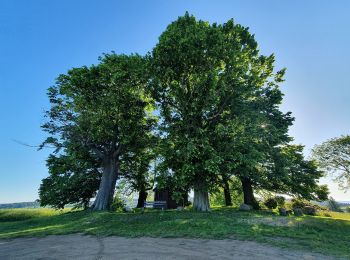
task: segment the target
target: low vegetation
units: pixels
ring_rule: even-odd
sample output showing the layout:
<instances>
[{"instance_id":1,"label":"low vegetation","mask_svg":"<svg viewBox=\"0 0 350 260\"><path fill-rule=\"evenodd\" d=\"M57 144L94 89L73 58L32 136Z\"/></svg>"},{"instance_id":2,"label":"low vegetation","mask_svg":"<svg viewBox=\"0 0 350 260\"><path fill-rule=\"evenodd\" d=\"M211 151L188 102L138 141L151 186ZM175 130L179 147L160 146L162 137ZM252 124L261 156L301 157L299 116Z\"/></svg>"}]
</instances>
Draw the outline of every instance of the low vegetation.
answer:
<instances>
[{"instance_id":1,"label":"low vegetation","mask_svg":"<svg viewBox=\"0 0 350 260\"><path fill-rule=\"evenodd\" d=\"M103 236L114 235L132 237L144 236L157 237L177 237L223 239L230 238L244 240L253 240L279 246L312 251L342 257L350 257L350 214L329 212L330 217L312 216L294 217L282 217L271 211L260 211L242 212L230 207L212 208L210 213L200 213L187 210L183 211L167 210L169 211L149 210L143 213L139 211L131 213L93 212L85 211L57 211L49 209L38 209L0 210L0 239L5 239L21 237L70 234L71 233L80 233Z\"/></svg>"}]
</instances>

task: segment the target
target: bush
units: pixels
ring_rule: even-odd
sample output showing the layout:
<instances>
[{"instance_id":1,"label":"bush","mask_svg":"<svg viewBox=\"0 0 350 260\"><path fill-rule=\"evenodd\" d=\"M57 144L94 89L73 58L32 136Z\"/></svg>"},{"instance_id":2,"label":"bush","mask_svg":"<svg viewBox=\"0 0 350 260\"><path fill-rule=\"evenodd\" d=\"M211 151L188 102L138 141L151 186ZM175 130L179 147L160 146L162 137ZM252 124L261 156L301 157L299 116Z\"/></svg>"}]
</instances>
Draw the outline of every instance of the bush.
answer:
<instances>
[{"instance_id":1,"label":"bush","mask_svg":"<svg viewBox=\"0 0 350 260\"><path fill-rule=\"evenodd\" d=\"M270 209L274 209L276 208L278 204L276 199L274 198L268 198L264 203L265 206Z\"/></svg>"},{"instance_id":2,"label":"bush","mask_svg":"<svg viewBox=\"0 0 350 260\"><path fill-rule=\"evenodd\" d=\"M349 213L350 213L350 206L349 206L345 208L345 211Z\"/></svg>"},{"instance_id":3,"label":"bush","mask_svg":"<svg viewBox=\"0 0 350 260\"><path fill-rule=\"evenodd\" d=\"M275 200L276 200L278 206L280 207L284 207L285 205L285 198L282 196L275 196Z\"/></svg>"},{"instance_id":4,"label":"bush","mask_svg":"<svg viewBox=\"0 0 350 260\"><path fill-rule=\"evenodd\" d=\"M122 212L126 205L124 200L117 194L114 198L112 203L111 206L110 210L113 211L115 211Z\"/></svg>"},{"instance_id":5,"label":"bush","mask_svg":"<svg viewBox=\"0 0 350 260\"><path fill-rule=\"evenodd\" d=\"M302 209L304 207L308 205L309 205L311 204L306 201L301 199L293 198L292 201L291 205L293 209L296 208L300 208Z\"/></svg>"}]
</instances>

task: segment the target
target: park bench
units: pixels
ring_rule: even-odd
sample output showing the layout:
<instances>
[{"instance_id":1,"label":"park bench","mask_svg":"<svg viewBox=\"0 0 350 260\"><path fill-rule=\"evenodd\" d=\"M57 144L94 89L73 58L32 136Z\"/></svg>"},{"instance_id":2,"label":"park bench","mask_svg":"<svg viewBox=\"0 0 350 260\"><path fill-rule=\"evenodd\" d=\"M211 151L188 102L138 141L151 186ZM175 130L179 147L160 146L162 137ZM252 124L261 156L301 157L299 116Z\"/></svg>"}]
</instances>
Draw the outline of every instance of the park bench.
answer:
<instances>
[{"instance_id":1,"label":"park bench","mask_svg":"<svg viewBox=\"0 0 350 260\"><path fill-rule=\"evenodd\" d=\"M161 210L167 209L167 202L165 201L156 201L148 202L150 201L145 201L144 204L144 208L148 208L163 209Z\"/></svg>"}]
</instances>

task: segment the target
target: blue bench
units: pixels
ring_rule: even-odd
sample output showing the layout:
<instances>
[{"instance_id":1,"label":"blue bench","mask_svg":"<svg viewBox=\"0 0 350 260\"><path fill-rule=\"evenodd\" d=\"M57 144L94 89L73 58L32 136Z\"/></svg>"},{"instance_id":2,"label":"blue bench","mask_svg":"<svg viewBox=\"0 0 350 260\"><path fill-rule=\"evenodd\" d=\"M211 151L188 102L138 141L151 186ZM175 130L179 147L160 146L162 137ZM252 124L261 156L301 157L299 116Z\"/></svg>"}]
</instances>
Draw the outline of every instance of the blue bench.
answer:
<instances>
[{"instance_id":1,"label":"blue bench","mask_svg":"<svg viewBox=\"0 0 350 260\"><path fill-rule=\"evenodd\" d=\"M144 204L144 208L148 208L163 209L161 210L167 209L167 202L165 201L157 201L149 202L145 201Z\"/></svg>"}]
</instances>

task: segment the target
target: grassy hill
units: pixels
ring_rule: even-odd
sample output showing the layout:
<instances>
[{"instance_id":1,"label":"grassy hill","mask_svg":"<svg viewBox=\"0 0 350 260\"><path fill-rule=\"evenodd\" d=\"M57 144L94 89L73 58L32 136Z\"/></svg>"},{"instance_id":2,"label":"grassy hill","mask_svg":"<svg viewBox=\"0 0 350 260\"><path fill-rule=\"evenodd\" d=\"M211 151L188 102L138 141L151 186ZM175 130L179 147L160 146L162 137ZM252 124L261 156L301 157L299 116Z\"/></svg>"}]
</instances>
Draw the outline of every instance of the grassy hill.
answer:
<instances>
[{"instance_id":1,"label":"grassy hill","mask_svg":"<svg viewBox=\"0 0 350 260\"><path fill-rule=\"evenodd\" d=\"M232 208L215 208L209 213L198 213L190 211L157 211L151 210L144 213L139 212L131 213L122 213L74 211L70 210L58 211L50 209L18 209L0 210L0 239L6 239L20 237L54 235L60 235L74 233L81 233L104 236L112 235L132 237L144 236L159 237L183 237L217 239L231 238L243 240L253 240L278 246L318 252L330 255L348 258L350 254L350 213L331 213L331 217L313 217L309 216L297 217L292 216L286 217L279 216L271 212L263 211L241 212Z\"/></svg>"}]
</instances>

